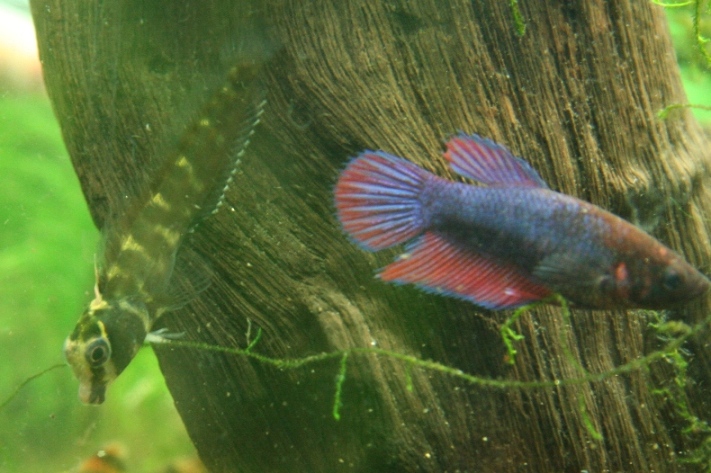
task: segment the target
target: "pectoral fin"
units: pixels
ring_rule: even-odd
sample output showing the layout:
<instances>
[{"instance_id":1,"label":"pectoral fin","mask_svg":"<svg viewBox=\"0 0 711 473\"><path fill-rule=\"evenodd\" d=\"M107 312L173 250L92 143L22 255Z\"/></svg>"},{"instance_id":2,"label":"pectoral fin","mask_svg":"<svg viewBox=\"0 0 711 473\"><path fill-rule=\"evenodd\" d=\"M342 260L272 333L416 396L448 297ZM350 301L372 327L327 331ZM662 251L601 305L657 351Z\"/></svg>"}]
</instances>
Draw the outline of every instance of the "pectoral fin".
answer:
<instances>
[{"instance_id":1,"label":"pectoral fin","mask_svg":"<svg viewBox=\"0 0 711 473\"><path fill-rule=\"evenodd\" d=\"M583 300L593 297L593 293L599 290L608 276L608 272L603 259L589 260L582 260L579 254L572 253L555 253L541 260L532 273L534 278L553 290L565 296Z\"/></svg>"}]
</instances>

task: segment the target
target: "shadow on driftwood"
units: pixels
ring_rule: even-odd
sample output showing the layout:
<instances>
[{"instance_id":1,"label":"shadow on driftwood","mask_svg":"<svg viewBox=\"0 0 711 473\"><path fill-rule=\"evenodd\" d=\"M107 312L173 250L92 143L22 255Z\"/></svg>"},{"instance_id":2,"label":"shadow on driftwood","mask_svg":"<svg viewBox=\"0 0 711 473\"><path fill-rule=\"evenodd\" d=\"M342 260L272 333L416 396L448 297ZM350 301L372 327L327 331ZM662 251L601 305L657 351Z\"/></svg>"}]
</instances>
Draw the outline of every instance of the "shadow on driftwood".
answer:
<instances>
[{"instance_id":1,"label":"shadow on driftwood","mask_svg":"<svg viewBox=\"0 0 711 473\"><path fill-rule=\"evenodd\" d=\"M579 377L581 364L592 374L610 370L661 346L645 312L574 312L568 324L556 308L537 309L519 320L516 364L509 367L498 330L506 315L481 312L469 304L383 284L371 276L396 253L374 256L356 249L339 230L332 205L332 186L348 157L365 148L389 150L442 175L449 175L441 156L443 140L458 130L476 132L504 143L528 159L554 189L586 199L641 224L708 273L709 267L708 141L685 110L662 122L654 114L665 106L684 101L662 10L648 2L527 2L521 5L528 32L519 38L508 2L339 0L243 2L137 2L101 4L35 0L33 8L49 92L97 227L121 207L125 195L145 184L242 53L259 62L269 104L220 212L204 221L184 245L180 258L207 263L213 283L188 305L161 318L160 326L187 333L185 339L245 349L260 328L261 338L251 350L277 358L296 358L353 347L373 346L446 364L475 375L524 381ZM595 383L535 390L490 390L391 358L372 356L349 357L338 422L332 414L339 358L286 371L245 357L170 346L155 348L177 407L204 462L213 471L581 471L682 471L687 467L673 460L694 450L706 437L683 434L688 420L653 390L675 376L673 366L663 363ZM709 381L709 357L702 345L692 345L696 357L689 370L700 385ZM709 408L697 386L681 391L697 416L708 417ZM682 314L691 321L702 320L706 307L698 304Z\"/></svg>"}]
</instances>

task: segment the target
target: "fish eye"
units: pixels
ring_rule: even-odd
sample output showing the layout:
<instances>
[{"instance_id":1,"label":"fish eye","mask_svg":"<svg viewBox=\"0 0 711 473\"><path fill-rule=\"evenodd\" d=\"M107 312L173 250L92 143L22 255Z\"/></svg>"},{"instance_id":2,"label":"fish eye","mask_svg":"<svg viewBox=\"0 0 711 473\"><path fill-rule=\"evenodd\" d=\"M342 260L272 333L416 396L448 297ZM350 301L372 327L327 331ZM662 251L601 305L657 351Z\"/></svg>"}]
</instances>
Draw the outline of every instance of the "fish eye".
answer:
<instances>
[{"instance_id":1,"label":"fish eye","mask_svg":"<svg viewBox=\"0 0 711 473\"><path fill-rule=\"evenodd\" d=\"M662 285L665 289L670 291L674 291L680 288L683 282L681 276L675 271L671 269L667 269L664 273L662 277Z\"/></svg>"},{"instance_id":2,"label":"fish eye","mask_svg":"<svg viewBox=\"0 0 711 473\"><path fill-rule=\"evenodd\" d=\"M102 337L95 340L89 344L86 350L85 355L87 362L93 367L98 367L107 362L111 355L111 349L109 343L105 338Z\"/></svg>"}]
</instances>

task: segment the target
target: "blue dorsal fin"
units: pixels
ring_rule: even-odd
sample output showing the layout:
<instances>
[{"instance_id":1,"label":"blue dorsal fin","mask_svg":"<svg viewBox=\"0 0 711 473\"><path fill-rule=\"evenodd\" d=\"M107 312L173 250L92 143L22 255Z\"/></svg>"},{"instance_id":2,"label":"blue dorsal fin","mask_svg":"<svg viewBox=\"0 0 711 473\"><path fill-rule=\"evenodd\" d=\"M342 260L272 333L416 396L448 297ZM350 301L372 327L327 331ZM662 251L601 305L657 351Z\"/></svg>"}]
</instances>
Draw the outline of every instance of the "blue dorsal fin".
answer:
<instances>
[{"instance_id":1,"label":"blue dorsal fin","mask_svg":"<svg viewBox=\"0 0 711 473\"><path fill-rule=\"evenodd\" d=\"M523 187L549 188L547 184L531 166L524 160L515 156L505 147L491 140L475 134L470 135L461 133L447 141L445 157L449 162L452 170L460 175L488 185L507 185Z\"/></svg>"}]
</instances>

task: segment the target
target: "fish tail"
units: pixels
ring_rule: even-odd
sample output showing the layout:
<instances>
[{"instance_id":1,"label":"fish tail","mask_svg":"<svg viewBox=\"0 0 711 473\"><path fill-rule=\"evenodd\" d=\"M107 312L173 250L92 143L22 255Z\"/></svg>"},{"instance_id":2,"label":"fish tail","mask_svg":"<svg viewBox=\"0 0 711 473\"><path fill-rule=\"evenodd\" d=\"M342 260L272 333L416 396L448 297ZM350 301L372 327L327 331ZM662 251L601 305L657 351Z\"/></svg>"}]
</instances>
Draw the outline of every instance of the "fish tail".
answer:
<instances>
[{"instance_id":1,"label":"fish tail","mask_svg":"<svg viewBox=\"0 0 711 473\"><path fill-rule=\"evenodd\" d=\"M420 198L423 191L432 175L423 169L406 160L381 151L365 151L351 161L342 173L335 188L335 203L339 219L344 229L356 242L369 251L375 251L408 241L423 232L426 226L425 209Z\"/></svg>"}]
</instances>

